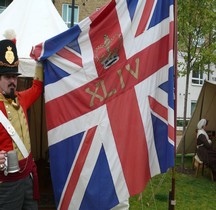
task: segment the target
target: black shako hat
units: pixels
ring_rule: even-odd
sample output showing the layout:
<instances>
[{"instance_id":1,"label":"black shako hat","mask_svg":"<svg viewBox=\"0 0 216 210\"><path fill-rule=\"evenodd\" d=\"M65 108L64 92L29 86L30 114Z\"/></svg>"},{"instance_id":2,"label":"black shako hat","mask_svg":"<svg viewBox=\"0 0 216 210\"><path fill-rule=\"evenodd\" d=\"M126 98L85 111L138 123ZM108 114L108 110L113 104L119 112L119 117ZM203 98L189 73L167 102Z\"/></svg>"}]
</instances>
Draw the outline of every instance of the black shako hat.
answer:
<instances>
[{"instance_id":1,"label":"black shako hat","mask_svg":"<svg viewBox=\"0 0 216 210\"><path fill-rule=\"evenodd\" d=\"M0 41L0 75L12 74L16 75L20 75L20 73L18 73L18 66L19 62L17 53L17 49L15 44L13 40L7 39Z\"/></svg>"}]
</instances>

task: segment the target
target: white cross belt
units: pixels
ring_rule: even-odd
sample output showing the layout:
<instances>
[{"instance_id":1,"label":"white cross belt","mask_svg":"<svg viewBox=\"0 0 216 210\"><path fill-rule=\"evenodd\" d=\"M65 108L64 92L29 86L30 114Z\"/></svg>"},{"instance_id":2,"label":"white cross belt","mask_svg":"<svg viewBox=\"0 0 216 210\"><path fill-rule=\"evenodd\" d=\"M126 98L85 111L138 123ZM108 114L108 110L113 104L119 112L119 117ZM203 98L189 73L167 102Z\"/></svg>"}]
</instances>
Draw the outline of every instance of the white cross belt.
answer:
<instances>
[{"instance_id":1,"label":"white cross belt","mask_svg":"<svg viewBox=\"0 0 216 210\"><path fill-rule=\"evenodd\" d=\"M13 140L14 142L17 146L24 157L25 158L27 158L29 154L23 142L20 138L16 131L10 122L7 118L0 109L0 122L4 127Z\"/></svg>"}]
</instances>

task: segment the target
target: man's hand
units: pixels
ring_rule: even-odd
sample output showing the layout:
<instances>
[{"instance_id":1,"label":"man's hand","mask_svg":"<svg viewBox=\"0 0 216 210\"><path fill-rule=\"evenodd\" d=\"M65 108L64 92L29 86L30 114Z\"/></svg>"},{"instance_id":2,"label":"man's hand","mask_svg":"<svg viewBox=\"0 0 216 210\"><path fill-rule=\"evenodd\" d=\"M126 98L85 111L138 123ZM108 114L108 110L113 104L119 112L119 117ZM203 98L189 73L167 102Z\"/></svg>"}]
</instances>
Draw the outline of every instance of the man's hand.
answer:
<instances>
[{"instance_id":1,"label":"man's hand","mask_svg":"<svg viewBox=\"0 0 216 210\"><path fill-rule=\"evenodd\" d=\"M2 150L0 152L0 171L3 171L5 167L5 161L6 159L5 158L6 152Z\"/></svg>"},{"instance_id":2,"label":"man's hand","mask_svg":"<svg viewBox=\"0 0 216 210\"><path fill-rule=\"evenodd\" d=\"M43 81L43 64L41 62L37 62L36 65L34 79L37 80L44 82Z\"/></svg>"}]
</instances>

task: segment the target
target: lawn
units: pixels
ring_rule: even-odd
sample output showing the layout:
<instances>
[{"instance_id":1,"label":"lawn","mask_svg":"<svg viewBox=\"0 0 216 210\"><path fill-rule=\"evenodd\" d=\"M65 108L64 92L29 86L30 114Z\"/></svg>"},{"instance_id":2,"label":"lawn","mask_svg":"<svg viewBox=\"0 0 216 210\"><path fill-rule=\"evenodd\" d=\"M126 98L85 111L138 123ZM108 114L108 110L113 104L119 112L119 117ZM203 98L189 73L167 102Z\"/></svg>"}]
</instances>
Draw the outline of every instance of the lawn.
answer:
<instances>
[{"instance_id":1,"label":"lawn","mask_svg":"<svg viewBox=\"0 0 216 210\"><path fill-rule=\"evenodd\" d=\"M165 174L161 174L154 177L150 180L142 194L134 196L130 198L130 210L164 210L168 210L169 191L171 190L172 184L172 176L175 181L175 197L176 203L175 210L216 210L216 182L212 182L210 176L208 169L205 170L204 176L201 175L201 172L199 173L197 178L193 175L195 174L192 168L192 155L185 156L185 167L184 174L180 169L180 165L181 157L177 156L176 160L176 164L174 172L170 170Z\"/></svg>"}]
</instances>

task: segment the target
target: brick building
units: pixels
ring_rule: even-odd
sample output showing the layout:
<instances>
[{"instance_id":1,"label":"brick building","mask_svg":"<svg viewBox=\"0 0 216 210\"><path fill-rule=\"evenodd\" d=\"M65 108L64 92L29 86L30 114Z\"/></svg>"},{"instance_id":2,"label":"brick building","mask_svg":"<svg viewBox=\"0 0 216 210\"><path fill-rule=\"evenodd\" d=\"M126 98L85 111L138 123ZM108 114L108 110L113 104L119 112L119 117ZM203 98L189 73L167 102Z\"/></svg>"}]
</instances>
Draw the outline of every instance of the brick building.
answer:
<instances>
[{"instance_id":1,"label":"brick building","mask_svg":"<svg viewBox=\"0 0 216 210\"><path fill-rule=\"evenodd\" d=\"M53 2L60 15L61 15L63 19L67 24L70 28L71 24L71 9L73 2L74 4L74 23L78 23L79 22L90 15L95 11L100 8L104 5L111 1L109 0L53 0Z\"/></svg>"}]
</instances>

